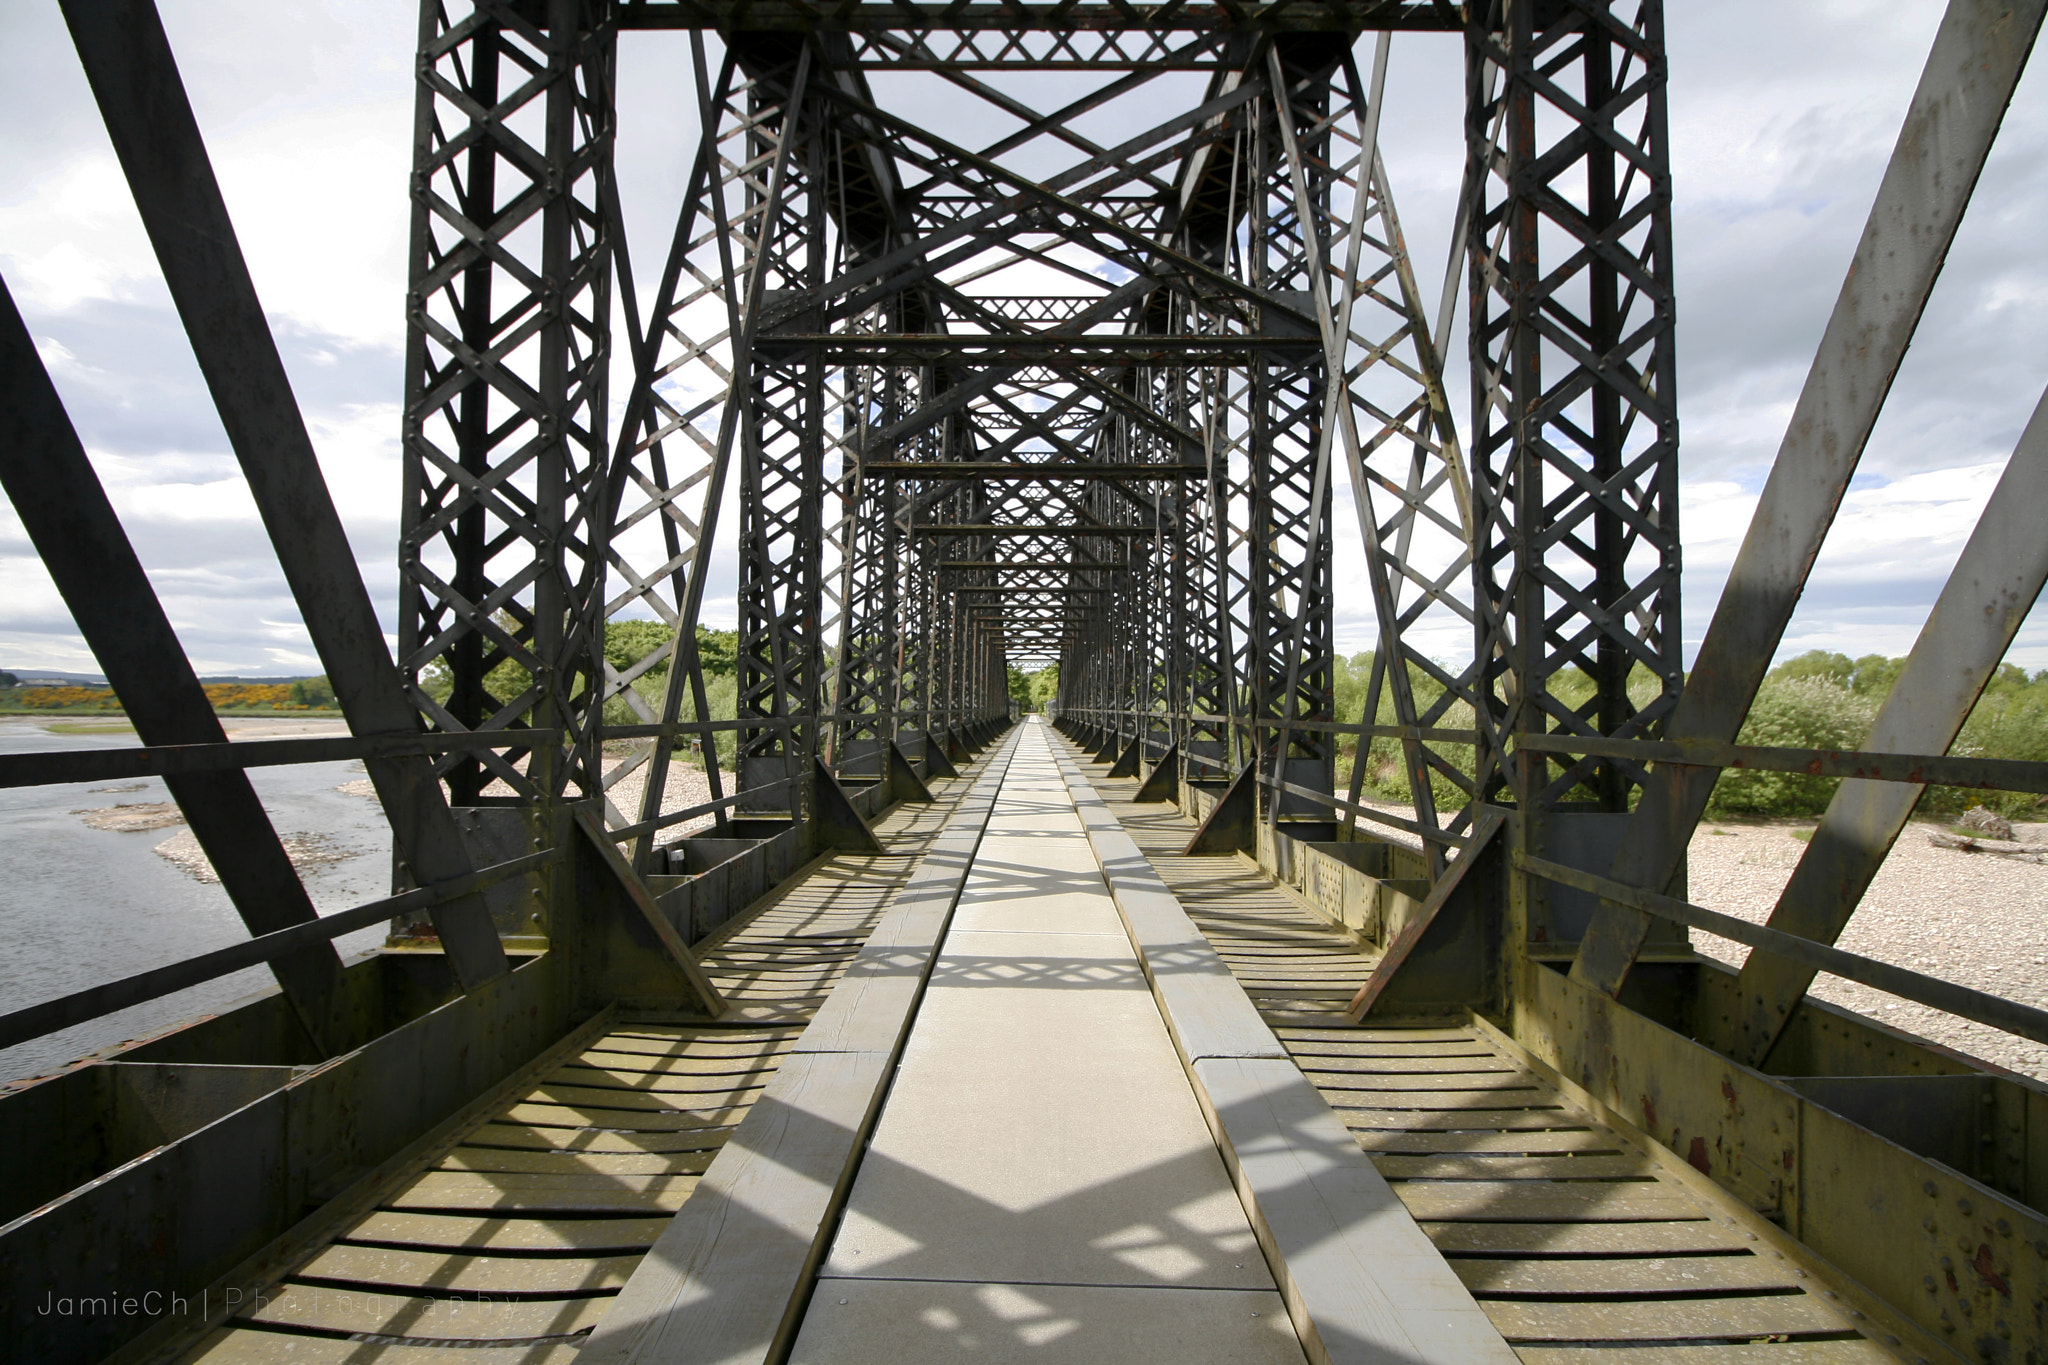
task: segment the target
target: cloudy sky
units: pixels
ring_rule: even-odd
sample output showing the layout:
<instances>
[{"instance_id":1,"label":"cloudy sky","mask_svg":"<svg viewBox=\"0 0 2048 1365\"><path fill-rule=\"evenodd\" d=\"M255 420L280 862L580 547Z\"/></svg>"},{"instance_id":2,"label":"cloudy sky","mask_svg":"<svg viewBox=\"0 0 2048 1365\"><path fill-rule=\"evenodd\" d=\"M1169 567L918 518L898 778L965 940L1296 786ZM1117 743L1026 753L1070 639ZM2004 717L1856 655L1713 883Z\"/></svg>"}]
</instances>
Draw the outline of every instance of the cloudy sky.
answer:
<instances>
[{"instance_id":1,"label":"cloudy sky","mask_svg":"<svg viewBox=\"0 0 2048 1365\"><path fill-rule=\"evenodd\" d=\"M1704 627L1837 291L1941 11L1931 0L1683 0L1670 6L1688 655ZM258 285L367 579L392 624L414 5L392 0L162 0L162 11ZM291 674L317 667L194 367L53 2L0 4L0 267L195 663L206 673ZM2048 271L2038 227L2048 216L2048 86L2037 70L2025 81L1929 312L1785 646L1904 654L2048 377ZM1461 51L1450 35L1403 35L1395 43L1382 142L1426 297L1435 298L1461 165ZM692 108L686 42L677 35L630 34L622 48L620 169L629 230L644 275L682 189ZM10 512L0 503L0 667L97 671ZM2048 616L2038 611L2010 657L2031 669L2048 667ZM1340 628L1347 649L1370 644L1366 617L1346 613Z\"/></svg>"}]
</instances>

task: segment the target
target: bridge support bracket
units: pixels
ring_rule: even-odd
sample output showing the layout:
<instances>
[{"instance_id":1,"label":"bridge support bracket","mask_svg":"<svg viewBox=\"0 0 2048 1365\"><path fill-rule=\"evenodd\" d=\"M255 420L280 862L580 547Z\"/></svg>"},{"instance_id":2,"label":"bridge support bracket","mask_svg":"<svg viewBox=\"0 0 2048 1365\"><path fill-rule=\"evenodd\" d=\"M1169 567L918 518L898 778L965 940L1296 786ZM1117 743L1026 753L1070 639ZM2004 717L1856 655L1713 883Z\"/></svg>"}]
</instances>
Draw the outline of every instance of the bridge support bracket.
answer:
<instances>
[{"instance_id":1,"label":"bridge support bracket","mask_svg":"<svg viewBox=\"0 0 2048 1365\"><path fill-rule=\"evenodd\" d=\"M1184 855L1212 854L1248 851L1256 848L1257 794L1257 766L1247 766L1239 774L1184 848Z\"/></svg>"},{"instance_id":2,"label":"bridge support bracket","mask_svg":"<svg viewBox=\"0 0 2048 1365\"><path fill-rule=\"evenodd\" d=\"M1497 810L1488 810L1481 816L1468 843L1435 884L1419 912L1390 942L1378 966L1346 1010L1353 1020L1362 1022L1366 1016L1436 1016L1488 1010L1502 993L1502 909L1507 894L1505 817Z\"/></svg>"},{"instance_id":3,"label":"bridge support bracket","mask_svg":"<svg viewBox=\"0 0 2048 1365\"><path fill-rule=\"evenodd\" d=\"M836 779L822 763L814 760L815 834L818 847L851 852L880 854L885 851L870 827L855 808Z\"/></svg>"}]
</instances>

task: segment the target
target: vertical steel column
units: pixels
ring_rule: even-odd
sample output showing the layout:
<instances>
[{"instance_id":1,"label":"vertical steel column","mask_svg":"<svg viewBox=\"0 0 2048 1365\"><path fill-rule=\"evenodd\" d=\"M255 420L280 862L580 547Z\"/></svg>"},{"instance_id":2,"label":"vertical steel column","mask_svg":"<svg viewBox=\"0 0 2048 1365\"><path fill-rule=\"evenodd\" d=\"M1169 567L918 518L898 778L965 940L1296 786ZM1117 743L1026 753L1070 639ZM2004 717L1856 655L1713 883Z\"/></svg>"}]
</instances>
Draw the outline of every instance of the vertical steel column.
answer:
<instances>
[{"instance_id":1,"label":"vertical steel column","mask_svg":"<svg viewBox=\"0 0 2048 1365\"><path fill-rule=\"evenodd\" d=\"M1468 30L1468 133L1472 155L1470 233L1474 390L1473 459L1480 685L1478 796L1513 805L1523 846L1541 847L1543 813L1565 809L1623 812L1644 771L1623 759L1555 759L1511 751L1522 732L1644 736L1663 720L1680 685L1675 378L1670 248L1670 181L1661 0L1496 0L1473 10ZM1638 668L1651 695L1633 701L1628 682Z\"/></svg>"},{"instance_id":2,"label":"vertical steel column","mask_svg":"<svg viewBox=\"0 0 2048 1365\"><path fill-rule=\"evenodd\" d=\"M1289 722L1333 720L1334 657L1327 389L1333 379L1320 346L1306 345L1299 354L1254 358L1250 367L1248 428L1251 481L1252 648L1249 653L1250 716L1265 724L1251 735L1264 776L1275 788L1261 812L1270 820L1286 813L1327 817L1328 808L1307 797L1280 792L1281 783L1328 795L1334 788L1334 747L1328 731L1289 729ZM1331 258L1333 190L1330 125L1330 80L1345 54L1341 45L1313 39L1301 45L1278 43L1269 53L1270 99L1264 102L1249 191L1247 282L1290 311L1262 309L1261 330L1267 336L1317 337L1317 313L1329 308L1323 264Z\"/></svg>"},{"instance_id":3,"label":"vertical steel column","mask_svg":"<svg viewBox=\"0 0 2048 1365\"><path fill-rule=\"evenodd\" d=\"M825 380L820 356L783 349L763 355L757 333L747 383L733 388L742 426L736 453L741 462L739 545L739 716L762 723L740 730L738 787L758 793L743 804L750 810L785 810L808 819L808 785L820 740L823 568L822 539ZM753 269L763 310L780 291L815 293L825 278L833 247L826 212L819 124L805 97L812 60L809 46L800 46L781 67L753 71L752 117L758 146L775 146L779 175L750 190L749 214L759 214ZM764 310L761 330L772 331L778 320Z\"/></svg>"},{"instance_id":4,"label":"vertical steel column","mask_svg":"<svg viewBox=\"0 0 2048 1365\"><path fill-rule=\"evenodd\" d=\"M602 607L598 590L610 529L607 384L611 355L611 223L603 204L611 166L613 32L608 7L585 0L549 0L542 25L530 6L487 0L455 19L438 0L423 0L421 22L404 446L406 487L401 529L401 663L420 711L440 730L561 728L560 746L452 756L440 763L459 801L492 804L484 788L502 781L519 802L598 792ZM514 130L538 106L539 145Z\"/></svg>"}]
</instances>

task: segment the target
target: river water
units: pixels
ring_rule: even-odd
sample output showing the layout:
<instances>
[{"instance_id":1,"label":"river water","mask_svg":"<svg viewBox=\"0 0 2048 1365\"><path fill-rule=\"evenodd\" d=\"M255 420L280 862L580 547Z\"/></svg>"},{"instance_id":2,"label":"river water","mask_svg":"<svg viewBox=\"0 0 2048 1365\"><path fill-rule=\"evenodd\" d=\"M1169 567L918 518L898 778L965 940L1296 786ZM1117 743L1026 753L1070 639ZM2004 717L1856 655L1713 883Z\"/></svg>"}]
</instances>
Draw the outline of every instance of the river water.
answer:
<instances>
[{"instance_id":1,"label":"river water","mask_svg":"<svg viewBox=\"0 0 2048 1365\"><path fill-rule=\"evenodd\" d=\"M0 1014L248 939L249 935L220 885L203 882L153 851L185 826L130 833L91 828L77 812L118 805L168 802L169 794L159 779L124 780L0 790ZM301 870L311 898L324 915L389 894L390 834L375 799L336 790L364 776L357 762L250 769L250 776L280 835L316 834L338 860ZM0 1052L0 1083L48 1071L86 1053L215 1011L272 983L268 968L256 967ZM63 734L40 718L0 717L0 753L137 746L132 733ZM346 733L340 722L268 721L229 725L237 739ZM344 957L379 944L385 931L379 925L337 939Z\"/></svg>"}]
</instances>

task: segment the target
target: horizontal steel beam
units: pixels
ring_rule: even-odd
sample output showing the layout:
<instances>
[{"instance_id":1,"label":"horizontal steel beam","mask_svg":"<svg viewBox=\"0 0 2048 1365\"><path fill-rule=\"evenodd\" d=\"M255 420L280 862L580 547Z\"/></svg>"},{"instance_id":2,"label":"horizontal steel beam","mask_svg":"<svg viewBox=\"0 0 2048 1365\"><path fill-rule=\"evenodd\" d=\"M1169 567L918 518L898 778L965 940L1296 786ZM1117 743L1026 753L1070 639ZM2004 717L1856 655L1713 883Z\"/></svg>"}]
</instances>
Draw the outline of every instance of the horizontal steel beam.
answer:
<instances>
[{"instance_id":1,"label":"horizontal steel beam","mask_svg":"<svg viewBox=\"0 0 2048 1365\"><path fill-rule=\"evenodd\" d=\"M1535 751L1635 759L1644 762L1668 762L1703 768L1757 770L1935 786L2048 794L2048 763L1977 758L1739 745L1706 740L1650 741L1553 734L1517 736L1518 748Z\"/></svg>"},{"instance_id":2,"label":"horizontal steel beam","mask_svg":"<svg viewBox=\"0 0 2048 1365\"><path fill-rule=\"evenodd\" d=\"M1167 32L1325 33L1353 35L1367 29L1463 31L1464 20L1457 7L1428 0L1269 0L1265 3L1234 3L1229 0L1138 7L1120 0L1097 3L947 2L908 0L878 3L843 0L620 0L615 10L619 29L712 29L723 33L985 31L1018 32Z\"/></svg>"},{"instance_id":3,"label":"horizontal steel beam","mask_svg":"<svg viewBox=\"0 0 2048 1365\"><path fill-rule=\"evenodd\" d=\"M928 479L965 479L978 478L1035 480L1088 479L1154 480L1207 477L1207 466L1196 464L1076 463L1019 464L1015 463L884 461L862 465L863 474Z\"/></svg>"},{"instance_id":4,"label":"horizontal steel beam","mask_svg":"<svg viewBox=\"0 0 2048 1365\"><path fill-rule=\"evenodd\" d=\"M308 947L396 917L418 913L477 893L506 880L545 868L567 855L558 847L476 870L444 882L374 901L340 912L261 935L244 942L0 1015L0 1048L9 1047L251 967L271 962Z\"/></svg>"},{"instance_id":5,"label":"horizontal steel beam","mask_svg":"<svg viewBox=\"0 0 2048 1365\"><path fill-rule=\"evenodd\" d=\"M446 752L525 748L560 741L559 730L544 729L466 733L293 739L0 755L0 788L145 777L164 777L199 772Z\"/></svg>"},{"instance_id":6,"label":"horizontal steel beam","mask_svg":"<svg viewBox=\"0 0 2048 1365\"><path fill-rule=\"evenodd\" d=\"M971 523L961 524L925 524L910 528L913 534L938 537L971 536L1012 536L1157 537L1162 533L1158 528L1135 526L1094 526L1070 524L1004 525Z\"/></svg>"},{"instance_id":7,"label":"horizontal steel beam","mask_svg":"<svg viewBox=\"0 0 2048 1365\"><path fill-rule=\"evenodd\" d=\"M945 334L906 335L833 333L825 334L775 334L756 338L755 349L760 355L781 357L795 352L828 365L891 365L945 362L961 366L1004 365L1044 368L1099 368L1200 366L1249 362L1272 357L1305 361L1321 358L1322 344L1318 338L1261 336L1097 337L1054 336L1010 337Z\"/></svg>"}]
</instances>

